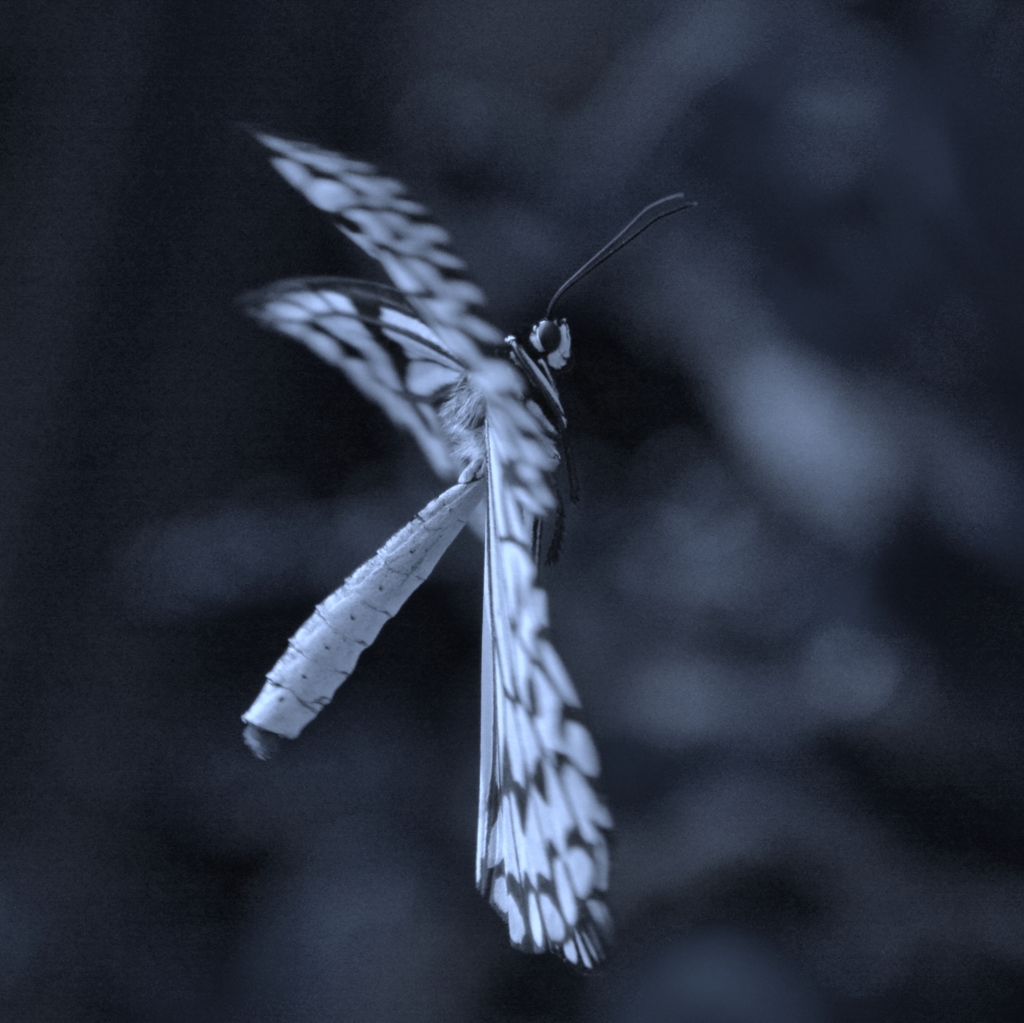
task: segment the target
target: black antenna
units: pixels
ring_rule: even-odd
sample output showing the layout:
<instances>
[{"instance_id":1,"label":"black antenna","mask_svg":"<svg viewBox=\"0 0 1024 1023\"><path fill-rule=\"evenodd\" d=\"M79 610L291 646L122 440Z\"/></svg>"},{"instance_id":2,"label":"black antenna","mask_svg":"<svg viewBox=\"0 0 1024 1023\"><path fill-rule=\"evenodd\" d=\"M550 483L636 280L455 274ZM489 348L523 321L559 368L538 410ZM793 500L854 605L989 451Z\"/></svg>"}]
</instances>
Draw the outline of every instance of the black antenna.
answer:
<instances>
[{"instance_id":1,"label":"black antenna","mask_svg":"<svg viewBox=\"0 0 1024 1023\"><path fill-rule=\"evenodd\" d=\"M567 290L626 245L636 238L659 220L687 208L697 206L697 202L685 201L683 193L675 193L654 202L646 207L631 220L621 231L578 270L557 290L548 307L545 318L550 320L553 307Z\"/></svg>"}]
</instances>

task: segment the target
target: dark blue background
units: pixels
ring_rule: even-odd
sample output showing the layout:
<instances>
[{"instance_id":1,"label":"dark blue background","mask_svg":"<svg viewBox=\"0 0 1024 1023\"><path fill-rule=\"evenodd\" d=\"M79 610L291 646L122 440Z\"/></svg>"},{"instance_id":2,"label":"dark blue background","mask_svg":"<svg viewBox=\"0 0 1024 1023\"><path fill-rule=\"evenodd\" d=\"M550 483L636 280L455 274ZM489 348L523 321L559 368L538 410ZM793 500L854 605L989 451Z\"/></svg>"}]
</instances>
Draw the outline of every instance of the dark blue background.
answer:
<instances>
[{"instance_id":1,"label":"dark blue background","mask_svg":"<svg viewBox=\"0 0 1024 1023\"><path fill-rule=\"evenodd\" d=\"M665 1023L1017 1020L1024 1014L1022 384L1024 301L1024 8L998 0L638 2L165 3L11 3L0 9L0 682L3 691L0 845L0 983L4 1020L45 1021L584 1020ZM377 272L272 172L241 124L250 122L373 161L431 205L491 298L490 317L506 331L527 330L559 283L648 200L683 189L701 205L659 225L567 297L576 365L563 384L582 484L560 565L546 572L556 641L588 708L617 825L611 900L620 940L595 978L510 950L501 923L473 890L481 554L473 538L462 539L305 737L265 764L247 755L238 720L293 630L323 596L440 489L417 450L341 379L296 345L256 329L233 306L238 293L285 276Z\"/></svg>"}]
</instances>

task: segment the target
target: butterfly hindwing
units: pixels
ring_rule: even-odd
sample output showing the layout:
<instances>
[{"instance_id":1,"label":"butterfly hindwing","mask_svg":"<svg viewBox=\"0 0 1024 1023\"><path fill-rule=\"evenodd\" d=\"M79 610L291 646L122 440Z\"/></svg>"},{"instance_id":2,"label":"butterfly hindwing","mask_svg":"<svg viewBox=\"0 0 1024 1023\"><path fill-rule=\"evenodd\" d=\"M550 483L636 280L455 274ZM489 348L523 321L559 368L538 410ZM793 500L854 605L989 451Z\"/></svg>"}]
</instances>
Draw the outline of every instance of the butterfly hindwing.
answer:
<instances>
[{"instance_id":1,"label":"butterfly hindwing","mask_svg":"<svg viewBox=\"0 0 1024 1023\"><path fill-rule=\"evenodd\" d=\"M610 933L610 916L603 900L608 884L607 832L612 824L609 812L591 786L600 769L592 737L579 719L579 700L564 665L548 638L547 596L538 585L533 543L535 521L555 503L549 487L538 485L553 468L556 456L539 410L525 403L491 401L487 421L488 476L482 671L481 771L477 879L480 890L507 921L512 943L527 951L555 951L577 965L592 967L603 957L603 947Z\"/></svg>"}]
</instances>

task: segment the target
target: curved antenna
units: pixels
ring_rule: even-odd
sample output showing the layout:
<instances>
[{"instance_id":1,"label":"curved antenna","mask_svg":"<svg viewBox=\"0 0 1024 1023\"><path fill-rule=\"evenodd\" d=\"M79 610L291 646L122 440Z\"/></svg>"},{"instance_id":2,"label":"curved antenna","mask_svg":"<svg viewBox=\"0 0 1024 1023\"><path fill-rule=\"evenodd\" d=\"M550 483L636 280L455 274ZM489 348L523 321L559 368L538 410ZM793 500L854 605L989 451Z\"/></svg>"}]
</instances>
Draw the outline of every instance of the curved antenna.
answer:
<instances>
[{"instance_id":1,"label":"curved antenna","mask_svg":"<svg viewBox=\"0 0 1024 1023\"><path fill-rule=\"evenodd\" d=\"M634 217L623 229L567 280L559 288L549 303L545 318L550 319L553 307L566 291L622 248L636 238L659 220L687 208L697 206L697 202L685 201L683 193L674 193L650 204Z\"/></svg>"}]
</instances>

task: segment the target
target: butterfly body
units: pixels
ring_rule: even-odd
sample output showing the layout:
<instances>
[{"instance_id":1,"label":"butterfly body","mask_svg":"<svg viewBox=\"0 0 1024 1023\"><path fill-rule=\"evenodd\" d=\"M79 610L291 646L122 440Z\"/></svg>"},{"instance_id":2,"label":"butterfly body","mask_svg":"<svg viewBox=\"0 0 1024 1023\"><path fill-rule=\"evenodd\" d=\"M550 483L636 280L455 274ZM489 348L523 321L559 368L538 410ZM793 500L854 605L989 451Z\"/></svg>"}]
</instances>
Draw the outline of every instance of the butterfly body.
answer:
<instances>
[{"instance_id":1,"label":"butterfly body","mask_svg":"<svg viewBox=\"0 0 1024 1023\"><path fill-rule=\"evenodd\" d=\"M540 320L524 342L504 336L478 314L484 293L465 276L463 262L448 248L448 237L400 187L367 165L306 144L258 134L282 176L332 219L336 227L382 266L394 286L343 278L307 278L281 282L243 298L247 311L266 326L295 338L345 374L351 383L415 438L437 475L453 484L326 599L294 636L245 716L249 746L263 756L266 732L292 738L325 706L384 624L423 580L463 526L484 508L484 617L482 633L481 763L476 884L507 923L512 944L529 952L553 951L587 968L599 962L612 925L607 909L609 812L592 785L599 772L596 748L580 718L579 698L549 637L546 595L537 582L537 525L557 507L552 482L566 419L553 374L567 364L571 341L565 321Z\"/></svg>"}]
</instances>

